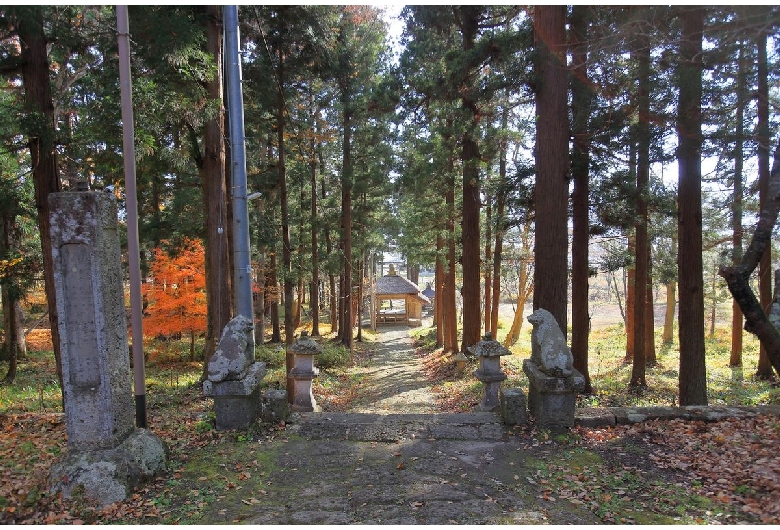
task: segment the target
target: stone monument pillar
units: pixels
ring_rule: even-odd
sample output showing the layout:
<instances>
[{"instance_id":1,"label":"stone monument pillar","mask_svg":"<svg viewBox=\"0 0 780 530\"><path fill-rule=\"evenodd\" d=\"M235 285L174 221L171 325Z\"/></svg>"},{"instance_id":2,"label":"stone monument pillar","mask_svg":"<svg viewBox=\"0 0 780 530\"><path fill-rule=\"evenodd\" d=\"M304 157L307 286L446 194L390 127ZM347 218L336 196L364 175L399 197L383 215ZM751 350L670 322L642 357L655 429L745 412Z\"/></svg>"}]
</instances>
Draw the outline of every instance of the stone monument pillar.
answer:
<instances>
[{"instance_id":1,"label":"stone monument pillar","mask_svg":"<svg viewBox=\"0 0 780 530\"><path fill-rule=\"evenodd\" d=\"M294 355L294 367L289 373L294 382L294 398L291 409L297 412L310 412L319 410L312 392L312 380L320 373L313 363L313 356L322 353L323 347L309 336L307 331L303 331L299 339L291 346L290 350Z\"/></svg>"},{"instance_id":2,"label":"stone monument pillar","mask_svg":"<svg viewBox=\"0 0 780 530\"><path fill-rule=\"evenodd\" d=\"M486 412L498 410L500 406L499 394L500 384L508 377L500 370L500 356L508 355L512 353L500 343L492 338L492 334L488 331L477 345L468 348L468 351L479 358L480 362L479 368L473 372L474 376L483 383L483 397L478 407L480 411Z\"/></svg>"},{"instance_id":3,"label":"stone monument pillar","mask_svg":"<svg viewBox=\"0 0 780 530\"><path fill-rule=\"evenodd\" d=\"M532 337L532 358L524 360L523 369L529 380L528 408L530 413L535 419L537 428L558 431L569 429L574 426L574 416L577 394L583 390L585 383L584 376L573 367L573 356L566 343L566 339L552 314L543 309L538 309L527 318L533 326Z\"/></svg>"},{"instance_id":4,"label":"stone monument pillar","mask_svg":"<svg viewBox=\"0 0 780 530\"><path fill-rule=\"evenodd\" d=\"M243 429L248 427L260 417L262 408L259 385L266 372L265 363L255 361L254 353L253 324L249 318L239 315L230 320L223 330L217 349L208 363L208 379L203 382L203 396L215 398L216 429L221 430Z\"/></svg>"},{"instance_id":5,"label":"stone monument pillar","mask_svg":"<svg viewBox=\"0 0 780 530\"><path fill-rule=\"evenodd\" d=\"M68 449L66 457L52 468L50 478L53 491L61 491L67 497L76 486L83 486L85 495L105 505L124 499L140 481L166 469L165 445L148 430L134 428L134 421L125 309L124 303L116 201L110 193L88 192L57 193L49 195L52 248L55 271L55 287L61 343L61 354Z\"/></svg>"}]
</instances>

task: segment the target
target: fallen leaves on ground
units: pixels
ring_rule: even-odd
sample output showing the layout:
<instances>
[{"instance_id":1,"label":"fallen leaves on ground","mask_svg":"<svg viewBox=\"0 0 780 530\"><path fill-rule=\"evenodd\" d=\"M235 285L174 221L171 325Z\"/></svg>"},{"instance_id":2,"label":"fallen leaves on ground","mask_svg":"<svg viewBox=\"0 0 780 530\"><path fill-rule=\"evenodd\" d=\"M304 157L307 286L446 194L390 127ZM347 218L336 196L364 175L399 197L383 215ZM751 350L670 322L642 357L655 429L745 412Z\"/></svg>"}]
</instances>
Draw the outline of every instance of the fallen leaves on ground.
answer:
<instances>
[{"instance_id":1,"label":"fallen leaves on ground","mask_svg":"<svg viewBox=\"0 0 780 530\"><path fill-rule=\"evenodd\" d=\"M585 448L603 456L603 460L579 462L573 451L568 459L550 459L529 483L542 485L542 499L553 502L556 498L588 507L606 522L636 522L629 514L660 515L677 521L703 523L780 523L780 457L777 450L780 445L780 418L766 414L748 418L733 418L711 423L679 420L666 421L656 420L633 425L599 429L577 427L573 432L577 448ZM548 440L536 443L535 447L556 442Z\"/></svg>"}]
</instances>

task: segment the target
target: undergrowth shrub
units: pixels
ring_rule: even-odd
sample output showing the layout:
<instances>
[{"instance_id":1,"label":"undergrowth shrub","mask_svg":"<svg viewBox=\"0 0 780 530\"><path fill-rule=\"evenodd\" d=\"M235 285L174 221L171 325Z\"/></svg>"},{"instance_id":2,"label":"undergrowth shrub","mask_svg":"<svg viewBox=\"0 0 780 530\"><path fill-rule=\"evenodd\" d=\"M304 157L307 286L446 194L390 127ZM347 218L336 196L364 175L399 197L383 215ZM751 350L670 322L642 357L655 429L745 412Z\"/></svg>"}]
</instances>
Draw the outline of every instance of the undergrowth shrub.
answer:
<instances>
[{"instance_id":1,"label":"undergrowth shrub","mask_svg":"<svg viewBox=\"0 0 780 530\"><path fill-rule=\"evenodd\" d=\"M351 361L349 351L344 345L328 344L324 344L322 353L315 357L315 366L325 369L330 369L340 367L345 367L349 366Z\"/></svg>"}]
</instances>

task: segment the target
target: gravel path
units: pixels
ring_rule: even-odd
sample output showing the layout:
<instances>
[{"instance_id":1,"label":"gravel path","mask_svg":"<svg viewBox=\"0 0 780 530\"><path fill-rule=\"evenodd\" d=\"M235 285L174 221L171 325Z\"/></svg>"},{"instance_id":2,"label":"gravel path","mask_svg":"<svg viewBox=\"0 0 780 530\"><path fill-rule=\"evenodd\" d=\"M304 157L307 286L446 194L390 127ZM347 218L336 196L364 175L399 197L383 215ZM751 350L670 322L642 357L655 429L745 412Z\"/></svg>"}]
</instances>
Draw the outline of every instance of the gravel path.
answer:
<instances>
[{"instance_id":1,"label":"gravel path","mask_svg":"<svg viewBox=\"0 0 780 530\"><path fill-rule=\"evenodd\" d=\"M370 365L361 369L360 373L365 377L365 389L361 391L361 398L354 403L347 412L387 414L412 413L438 413L435 397L423 372L419 359L415 356L408 332L409 328L405 326L384 326L379 328L377 350L372 357Z\"/></svg>"}]
</instances>

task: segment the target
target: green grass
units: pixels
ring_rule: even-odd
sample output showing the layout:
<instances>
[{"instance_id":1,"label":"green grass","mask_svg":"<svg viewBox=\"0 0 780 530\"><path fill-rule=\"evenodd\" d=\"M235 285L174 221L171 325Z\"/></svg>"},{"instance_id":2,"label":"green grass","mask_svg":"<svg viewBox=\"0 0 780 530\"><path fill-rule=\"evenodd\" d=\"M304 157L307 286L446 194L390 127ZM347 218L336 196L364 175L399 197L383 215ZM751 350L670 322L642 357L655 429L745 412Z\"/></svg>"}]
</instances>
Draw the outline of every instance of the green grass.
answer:
<instances>
[{"instance_id":1,"label":"green grass","mask_svg":"<svg viewBox=\"0 0 780 530\"><path fill-rule=\"evenodd\" d=\"M676 340L670 345L661 344L661 329L656 334L656 349L657 363L646 368L647 388L638 391L628 388L632 369L631 363L625 363L626 336L622 325L592 330L589 339L589 372L596 396L578 396L578 406L640 406L677 405L678 390L679 346ZM738 368L729 367L730 345L730 327L719 327L713 337L706 337L706 354L708 401L710 405L755 405L780 404L780 389L773 387L772 382L757 380L754 375L759 353L759 341L753 336L745 332L743 348L743 366ZM514 355L502 357L502 364L509 377L504 386L527 388L528 382L522 370L522 361L530 356L530 338L531 326L526 326L522 331L519 341L511 349Z\"/></svg>"},{"instance_id":2,"label":"green grass","mask_svg":"<svg viewBox=\"0 0 780 530\"><path fill-rule=\"evenodd\" d=\"M53 353L49 351L31 351L18 364L16 377L13 384L0 384L0 413L53 413L62 412L62 396L57 377ZM199 384L203 371L203 364L199 361L189 361L189 343L186 338L180 341L154 341L145 345L146 361L145 368L147 405L151 408L168 406L172 403L181 405L182 394L178 390ZM285 350L283 345L267 344L256 347L256 360L266 363L268 371L261 384L261 388L286 388ZM329 371L339 373L345 370L351 363L349 351L342 346L323 340L323 352L315 358L315 364L322 369L322 377L330 378ZM7 363L0 361L0 374L7 372ZM196 346L199 356L202 349L202 343ZM366 340L373 340L370 333ZM128 378L133 378L129 371Z\"/></svg>"},{"instance_id":3,"label":"green grass","mask_svg":"<svg viewBox=\"0 0 780 530\"><path fill-rule=\"evenodd\" d=\"M0 413L15 412L19 413L30 412L41 413L62 412L61 393L57 377L53 354L52 352L31 351L27 353L26 357L18 362L16 377L13 384L0 384ZM0 373L5 374L8 369L8 363L3 361L0 365Z\"/></svg>"},{"instance_id":4,"label":"green grass","mask_svg":"<svg viewBox=\"0 0 780 530\"><path fill-rule=\"evenodd\" d=\"M632 366L625 362L625 334L622 325L592 330L589 339L589 372L596 394L592 396L578 396L578 406L635 406L676 405L678 380L678 344L662 345L660 329L656 335L657 364L647 367L647 388L638 393L628 389ZM755 379L754 374L758 359L759 343L751 334L744 333L743 367L729 367L730 328L724 326L716 329L715 336L706 338L708 400L711 405L752 405L780 404L780 389L769 382ZM61 393L58 385L53 355L50 351L31 351L19 363L15 382L11 385L0 385L0 413L34 412L38 413L61 412ZM189 343L186 338L180 341L153 342L145 347L148 359L146 364L147 402L153 407L166 401L179 399L175 390L198 384L202 373L202 362L189 362ZM367 357L359 351L370 351L376 335L373 331L363 329L364 341L352 356L344 347L323 339L323 352L315 358L315 364L322 370L316 383L329 392L342 393L352 386L359 394L360 378L350 376L349 367L367 362ZM517 344L510 348L513 354L502 358L502 368L509 377L502 386L527 388L528 382L522 370L522 361L530 356L530 326L524 326ZM482 385L470 374L476 366L473 358L461 376L438 382L438 391L447 394L457 394L463 402L458 408L466 411L479 400ZM267 344L256 347L256 359L266 363L268 372L262 383L263 388L286 388L285 349L279 344ZM409 331L419 347L430 351L435 348L435 328L416 328ZM7 363L0 363L0 374L7 372ZM195 346L201 352L202 344Z\"/></svg>"}]
</instances>

